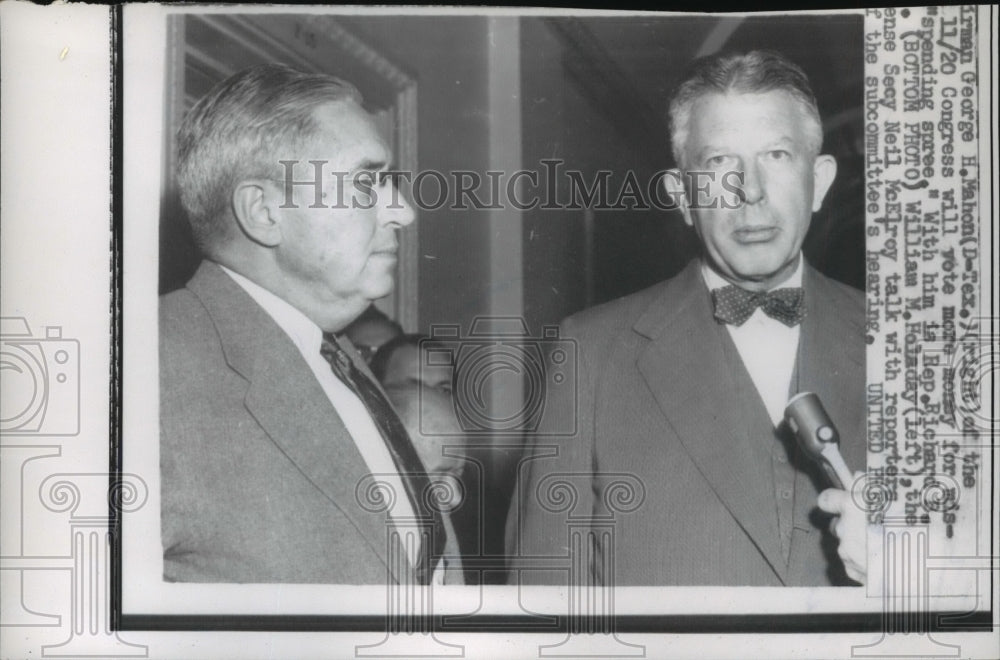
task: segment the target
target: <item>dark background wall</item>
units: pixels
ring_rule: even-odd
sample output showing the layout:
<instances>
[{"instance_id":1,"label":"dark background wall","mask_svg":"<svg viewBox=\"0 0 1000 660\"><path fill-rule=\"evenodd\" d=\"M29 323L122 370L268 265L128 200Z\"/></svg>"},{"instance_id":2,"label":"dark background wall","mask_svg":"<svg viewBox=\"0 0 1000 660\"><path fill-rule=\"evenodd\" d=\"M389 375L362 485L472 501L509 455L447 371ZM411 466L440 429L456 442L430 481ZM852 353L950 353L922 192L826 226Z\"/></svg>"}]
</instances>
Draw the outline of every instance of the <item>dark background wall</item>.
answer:
<instances>
[{"instance_id":1,"label":"dark background wall","mask_svg":"<svg viewBox=\"0 0 1000 660\"><path fill-rule=\"evenodd\" d=\"M490 118L487 89L487 23L484 17L399 17L344 17L341 22L368 43L411 72L418 81L418 165L420 170L434 170L445 174L459 169L484 172L488 169L489 147L487 140ZM418 218L420 299L419 318L420 331L427 332L431 324L461 322L488 313L489 263L485 257L489 241L486 211L473 209L455 210L446 205L440 209L420 211ZM435 187L428 183L428 197L433 202Z\"/></svg>"}]
</instances>

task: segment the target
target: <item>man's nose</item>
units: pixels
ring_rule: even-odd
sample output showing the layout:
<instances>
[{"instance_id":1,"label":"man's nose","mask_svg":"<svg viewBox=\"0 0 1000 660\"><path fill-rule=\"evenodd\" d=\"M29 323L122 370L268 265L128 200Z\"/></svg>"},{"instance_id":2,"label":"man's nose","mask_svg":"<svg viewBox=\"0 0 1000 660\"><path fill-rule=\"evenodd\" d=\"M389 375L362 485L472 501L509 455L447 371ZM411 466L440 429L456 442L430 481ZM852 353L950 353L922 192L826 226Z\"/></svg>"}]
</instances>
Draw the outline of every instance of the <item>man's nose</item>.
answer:
<instances>
[{"instance_id":1,"label":"man's nose","mask_svg":"<svg viewBox=\"0 0 1000 660\"><path fill-rule=\"evenodd\" d=\"M757 163L753 159L749 159L743 163L743 184L742 188L744 199L746 204L754 204L762 200L765 194L765 183L763 179L763 173Z\"/></svg>"},{"instance_id":2,"label":"man's nose","mask_svg":"<svg viewBox=\"0 0 1000 660\"><path fill-rule=\"evenodd\" d=\"M391 181L387 181L380 197L379 204L379 217L383 224L389 224L404 227L412 223L416 217L415 211L402 193Z\"/></svg>"}]
</instances>

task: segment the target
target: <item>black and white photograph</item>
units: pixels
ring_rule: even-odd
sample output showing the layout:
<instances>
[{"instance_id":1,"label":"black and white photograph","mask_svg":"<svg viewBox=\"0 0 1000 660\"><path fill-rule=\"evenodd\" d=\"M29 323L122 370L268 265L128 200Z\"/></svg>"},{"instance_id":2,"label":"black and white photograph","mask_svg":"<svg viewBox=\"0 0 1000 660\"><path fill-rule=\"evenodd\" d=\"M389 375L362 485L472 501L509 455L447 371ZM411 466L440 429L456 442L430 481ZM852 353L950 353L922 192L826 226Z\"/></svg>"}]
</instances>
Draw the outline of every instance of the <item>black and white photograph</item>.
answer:
<instances>
[{"instance_id":1,"label":"black and white photograph","mask_svg":"<svg viewBox=\"0 0 1000 660\"><path fill-rule=\"evenodd\" d=\"M109 40L87 55L108 68L93 80L92 164L93 220L58 241L45 285L61 291L37 312L21 291L3 311L4 626L23 626L34 634L0 655L143 657L690 657L983 656L996 640L995 411L995 96L995 8L966 6L747 13L680 13L607 10L146 4L109 8ZM13 254L39 242L16 219L34 207L18 193L3 205L5 298L11 270L41 267ZM66 198L46 222L52 234L73 214ZM32 80L3 51L7 80ZM18 175L5 157L3 182L29 180L30 167ZM30 143L4 128L4 143L26 152ZM91 306L85 325L58 308ZM18 4L7 20L45 20ZM4 121L39 122L9 109L5 87ZM76 67L72 43L52 57ZM82 283L88 260L101 278ZM63 593L58 611L38 604Z\"/></svg>"}]
</instances>

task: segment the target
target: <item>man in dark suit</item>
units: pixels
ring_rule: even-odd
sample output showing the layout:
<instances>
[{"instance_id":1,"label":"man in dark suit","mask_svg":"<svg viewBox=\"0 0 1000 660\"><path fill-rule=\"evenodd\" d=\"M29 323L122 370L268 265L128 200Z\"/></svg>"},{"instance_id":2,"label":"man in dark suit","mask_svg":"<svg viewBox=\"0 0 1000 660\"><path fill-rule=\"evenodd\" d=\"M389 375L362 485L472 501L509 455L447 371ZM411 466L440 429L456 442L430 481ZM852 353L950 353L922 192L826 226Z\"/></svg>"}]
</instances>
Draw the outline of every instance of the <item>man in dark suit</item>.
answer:
<instances>
[{"instance_id":1,"label":"man in dark suit","mask_svg":"<svg viewBox=\"0 0 1000 660\"><path fill-rule=\"evenodd\" d=\"M508 532L513 582L564 582L567 575L533 568L532 556L568 555L572 546L566 520L591 520L607 528L606 514L615 513L614 536L596 534L575 580L618 585L825 585L864 581L864 516L844 490L832 490L817 469L802 456L782 419L784 404L798 391L816 392L840 431L846 464L862 469L866 457L863 295L823 276L802 259L801 248L813 212L819 209L837 171L833 157L821 154L822 130L815 98L801 69L778 54L759 51L700 60L677 89L670 107L671 133L678 168L664 182L703 247L702 254L672 280L566 319L560 336L578 342L577 434L563 439L541 435L524 464ZM572 488L574 502L557 488L560 481ZM574 408L553 404L553 411Z\"/></svg>"},{"instance_id":2,"label":"man in dark suit","mask_svg":"<svg viewBox=\"0 0 1000 660\"><path fill-rule=\"evenodd\" d=\"M186 287L162 297L160 311L161 476L164 576L167 581L377 583L441 579L445 521L425 503L429 480L399 420L350 343L338 334L376 299L391 292L397 247L396 230L413 222L415 213L382 176L392 156L353 86L326 75L300 73L276 64L247 69L220 83L188 113L178 134L178 182L183 204L205 259ZM412 523L418 517L427 523L418 530Z\"/></svg>"}]
</instances>

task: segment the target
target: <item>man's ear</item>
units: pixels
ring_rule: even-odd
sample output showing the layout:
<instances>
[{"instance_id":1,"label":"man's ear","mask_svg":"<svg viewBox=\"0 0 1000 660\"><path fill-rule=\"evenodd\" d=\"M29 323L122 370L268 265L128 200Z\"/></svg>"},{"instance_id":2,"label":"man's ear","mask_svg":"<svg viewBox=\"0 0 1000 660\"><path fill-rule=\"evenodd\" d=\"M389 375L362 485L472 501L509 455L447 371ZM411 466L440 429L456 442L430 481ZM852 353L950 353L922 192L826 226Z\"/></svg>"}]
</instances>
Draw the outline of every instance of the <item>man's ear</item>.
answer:
<instances>
[{"instance_id":1,"label":"man's ear","mask_svg":"<svg viewBox=\"0 0 1000 660\"><path fill-rule=\"evenodd\" d=\"M281 239L280 227L277 220L273 215L270 205L266 203L263 183L252 181L240 181L234 189L232 197L232 205L234 214L244 234L251 240L266 247L273 247L279 244Z\"/></svg>"},{"instance_id":2,"label":"man's ear","mask_svg":"<svg viewBox=\"0 0 1000 660\"><path fill-rule=\"evenodd\" d=\"M821 154L816 157L813 166L814 187L812 212L816 212L820 210L823 201L835 178L837 170L837 164L835 159L832 155Z\"/></svg>"},{"instance_id":3,"label":"man's ear","mask_svg":"<svg viewBox=\"0 0 1000 660\"><path fill-rule=\"evenodd\" d=\"M666 171L662 181L667 194L683 216L686 224L693 227L687 195L683 180L683 175L679 169L671 169Z\"/></svg>"}]
</instances>

